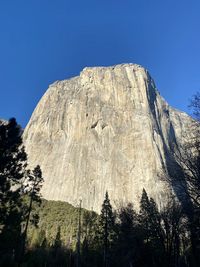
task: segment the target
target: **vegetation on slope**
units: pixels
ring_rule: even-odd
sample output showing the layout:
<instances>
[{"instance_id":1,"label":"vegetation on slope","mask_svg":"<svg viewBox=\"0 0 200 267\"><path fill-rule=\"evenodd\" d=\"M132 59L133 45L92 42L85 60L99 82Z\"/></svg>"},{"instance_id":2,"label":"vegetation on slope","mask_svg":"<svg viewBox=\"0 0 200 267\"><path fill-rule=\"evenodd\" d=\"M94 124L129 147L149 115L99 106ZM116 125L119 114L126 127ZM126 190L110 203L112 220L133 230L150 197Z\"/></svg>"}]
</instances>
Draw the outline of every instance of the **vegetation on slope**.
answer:
<instances>
[{"instance_id":1,"label":"vegetation on slope","mask_svg":"<svg viewBox=\"0 0 200 267\"><path fill-rule=\"evenodd\" d=\"M28 245L30 248L37 247L41 246L45 240L46 245L50 247L54 245L56 238L57 234L60 233L60 241L62 245L73 250L75 250L77 239L78 224L79 212L79 206L77 208L66 202L58 201L49 201L42 199L41 205L35 205L34 212L38 214L39 220L37 227L33 225L30 226L28 232ZM87 218L93 218L93 220L97 219L97 215L95 212L84 210L86 209L81 209L81 216L84 221L84 223L82 231L85 232L90 222L87 223L85 220Z\"/></svg>"},{"instance_id":2,"label":"vegetation on slope","mask_svg":"<svg viewBox=\"0 0 200 267\"><path fill-rule=\"evenodd\" d=\"M176 177L170 177L169 181L176 178L179 185L184 194L184 199L179 200L172 194L163 209L159 210L154 200L148 196L144 188L141 198L140 209L138 214L131 203L121 207L117 211L113 211L108 194L106 193L100 216L95 213L79 208L75 208L67 203L56 201L48 201L40 199L40 190L42 183L42 173L39 166L32 170L27 170L26 155L20 134L20 128L12 118L7 124L0 124L0 266L5 267L21 266L22 267L43 266L55 267L59 266L106 267L152 267L195 267L200 266L200 158L199 121L194 122L195 135L193 140L188 140L188 144L176 154L181 167L185 166L184 173ZM200 106L200 97L198 93L192 103L198 120Z\"/></svg>"}]
</instances>

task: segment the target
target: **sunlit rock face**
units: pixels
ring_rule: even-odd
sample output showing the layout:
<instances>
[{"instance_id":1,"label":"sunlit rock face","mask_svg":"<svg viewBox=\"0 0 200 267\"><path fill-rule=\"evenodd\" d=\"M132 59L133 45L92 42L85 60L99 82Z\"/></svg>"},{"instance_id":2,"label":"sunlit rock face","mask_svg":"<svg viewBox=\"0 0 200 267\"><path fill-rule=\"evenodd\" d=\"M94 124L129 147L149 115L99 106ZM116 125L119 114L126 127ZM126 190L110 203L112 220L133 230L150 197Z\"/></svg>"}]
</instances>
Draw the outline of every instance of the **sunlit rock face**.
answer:
<instances>
[{"instance_id":1,"label":"sunlit rock face","mask_svg":"<svg viewBox=\"0 0 200 267\"><path fill-rule=\"evenodd\" d=\"M66 201L76 206L81 198L83 207L99 212L107 189L112 203L116 208L120 203L133 202L137 210L143 187L148 194L156 200L158 204L163 204L173 187L161 177L176 169L176 164L171 151L174 145L178 146L184 142L183 138L190 127L191 120L189 116L170 107L159 94L152 79L146 70L139 65L131 64L123 64L110 67L95 67L83 69L79 76L68 80L58 81L51 85L38 104L25 130L24 135L25 144L31 166L40 165L42 169L45 181L42 190L43 197L47 199Z\"/></svg>"}]
</instances>

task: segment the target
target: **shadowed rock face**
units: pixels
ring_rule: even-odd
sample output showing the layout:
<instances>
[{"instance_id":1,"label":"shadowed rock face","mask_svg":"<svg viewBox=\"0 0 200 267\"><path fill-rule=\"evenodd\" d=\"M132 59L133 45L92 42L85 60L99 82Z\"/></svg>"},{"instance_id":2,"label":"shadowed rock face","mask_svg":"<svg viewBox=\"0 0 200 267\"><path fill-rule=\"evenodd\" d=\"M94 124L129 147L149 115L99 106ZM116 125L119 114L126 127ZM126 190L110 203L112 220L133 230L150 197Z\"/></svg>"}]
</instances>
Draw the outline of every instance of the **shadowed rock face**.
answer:
<instances>
[{"instance_id":1,"label":"shadowed rock face","mask_svg":"<svg viewBox=\"0 0 200 267\"><path fill-rule=\"evenodd\" d=\"M146 70L139 65L131 64L123 64L110 67L101 67L85 68L78 77L67 80L56 82L50 86L37 106L24 133L25 146L28 153L30 166L34 166L40 163L45 181L42 190L43 197L47 199L67 201L74 205L78 204L79 199L82 199L83 207L100 211L105 192L107 190L113 204L117 205L121 202L133 201L137 209L140 200L142 189L146 189L147 193L159 203L163 203L167 195L171 190L171 185L161 179L175 164L171 151L172 144L180 145L184 142L183 137L188 130L192 121L189 116L172 108L165 102L156 89L153 81Z\"/></svg>"}]
</instances>

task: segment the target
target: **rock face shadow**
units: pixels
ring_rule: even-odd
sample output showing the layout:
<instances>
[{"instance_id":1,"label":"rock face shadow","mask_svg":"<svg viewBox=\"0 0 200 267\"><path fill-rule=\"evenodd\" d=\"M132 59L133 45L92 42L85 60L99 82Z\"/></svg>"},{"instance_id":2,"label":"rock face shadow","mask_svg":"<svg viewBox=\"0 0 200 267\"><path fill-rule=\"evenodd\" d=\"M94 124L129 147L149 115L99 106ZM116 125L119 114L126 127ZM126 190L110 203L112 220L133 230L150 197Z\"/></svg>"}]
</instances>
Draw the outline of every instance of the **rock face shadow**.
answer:
<instances>
[{"instance_id":1,"label":"rock face shadow","mask_svg":"<svg viewBox=\"0 0 200 267\"><path fill-rule=\"evenodd\" d=\"M139 65L133 64L123 64L110 67L103 67L85 68L78 77L54 83L49 88L38 104L24 132L24 140L29 159L29 164L33 166L40 164L45 181L42 191L43 197L49 199L66 201L76 206L81 197L84 208L100 211L106 190L114 204L118 201L131 202L138 206L143 187L147 190L148 195L154 198L169 191L165 183L157 178L161 171L170 177L168 182L180 201L185 202L177 185L178 178L182 171L173 154L173 146L179 147L183 130L189 129L191 118L185 114L170 107L160 95L152 79L147 71Z\"/></svg>"}]
</instances>

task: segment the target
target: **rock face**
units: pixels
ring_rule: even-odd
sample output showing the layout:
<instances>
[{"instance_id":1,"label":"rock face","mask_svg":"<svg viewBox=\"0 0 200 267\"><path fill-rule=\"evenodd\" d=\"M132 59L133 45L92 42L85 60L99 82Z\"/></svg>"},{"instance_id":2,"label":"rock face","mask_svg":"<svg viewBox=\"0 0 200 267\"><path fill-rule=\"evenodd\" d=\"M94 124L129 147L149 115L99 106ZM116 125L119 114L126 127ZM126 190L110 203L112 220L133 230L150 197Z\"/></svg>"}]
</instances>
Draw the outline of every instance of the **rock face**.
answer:
<instances>
[{"instance_id":1,"label":"rock face","mask_svg":"<svg viewBox=\"0 0 200 267\"><path fill-rule=\"evenodd\" d=\"M159 203L163 202L173 187L160 177L176 169L176 164L171 151L172 145L178 146L184 142L183 137L188 131L192 120L189 116L170 107L159 94L152 79L146 70L139 65L131 64L123 64L110 67L96 67L83 69L79 76L68 80L58 81L51 85L37 106L25 130L24 135L25 144L31 166L40 165L42 169L45 181L42 190L43 197L47 199L67 201L76 206L81 198L84 208L100 211L106 189L113 204L116 206L121 202L133 201L137 209L140 200L142 189L146 189L147 193Z\"/></svg>"}]
</instances>

